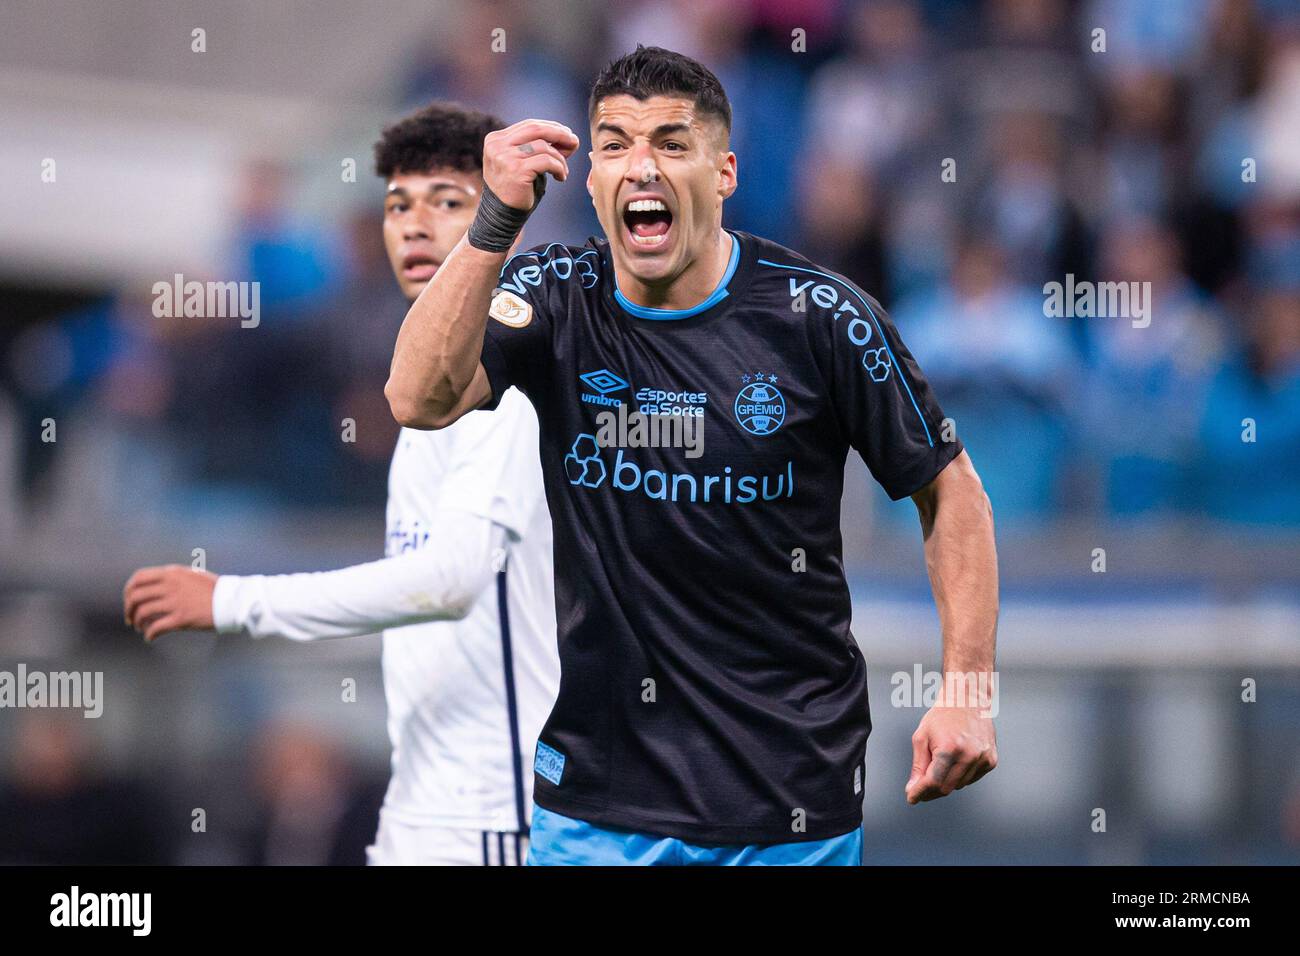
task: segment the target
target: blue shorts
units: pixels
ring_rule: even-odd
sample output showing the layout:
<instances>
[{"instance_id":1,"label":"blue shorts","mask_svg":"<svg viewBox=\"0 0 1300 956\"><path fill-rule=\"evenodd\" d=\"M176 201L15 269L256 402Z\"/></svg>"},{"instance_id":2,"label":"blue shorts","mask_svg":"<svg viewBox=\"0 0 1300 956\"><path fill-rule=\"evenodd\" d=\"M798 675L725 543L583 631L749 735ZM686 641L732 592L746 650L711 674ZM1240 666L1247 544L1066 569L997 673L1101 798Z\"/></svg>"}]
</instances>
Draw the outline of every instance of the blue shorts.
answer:
<instances>
[{"instance_id":1,"label":"blue shorts","mask_svg":"<svg viewBox=\"0 0 1300 956\"><path fill-rule=\"evenodd\" d=\"M833 838L801 842L741 845L695 845L673 838L601 827L534 806L527 865L579 865L602 866L675 865L771 866L784 865L860 866L862 861L863 837L861 828Z\"/></svg>"}]
</instances>

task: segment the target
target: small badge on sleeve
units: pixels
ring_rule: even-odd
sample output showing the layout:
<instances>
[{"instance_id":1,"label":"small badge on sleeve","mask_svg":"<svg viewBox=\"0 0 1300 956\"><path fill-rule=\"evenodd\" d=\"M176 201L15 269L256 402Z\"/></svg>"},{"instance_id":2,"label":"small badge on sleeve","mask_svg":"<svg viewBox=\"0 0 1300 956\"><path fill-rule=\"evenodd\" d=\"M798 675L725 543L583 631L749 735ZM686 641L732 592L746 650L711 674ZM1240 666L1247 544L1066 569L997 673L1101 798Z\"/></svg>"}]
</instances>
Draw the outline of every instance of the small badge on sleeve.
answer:
<instances>
[{"instance_id":1,"label":"small badge on sleeve","mask_svg":"<svg viewBox=\"0 0 1300 956\"><path fill-rule=\"evenodd\" d=\"M566 760L562 753L538 740L536 751L535 762L535 772L556 786L560 783Z\"/></svg>"},{"instance_id":2,"label":"small badge on sleeve","mask_svg":"<svg viewBox=\"0 0 1300 956\"><path fill-rule=\"evenodd\" d=\"M502 290L496 294L492 301L489 311L490 316L503 324L513 328L523 328L531 322L532 316L532 306L514 293Z\"/></svg>"}]
</instances>

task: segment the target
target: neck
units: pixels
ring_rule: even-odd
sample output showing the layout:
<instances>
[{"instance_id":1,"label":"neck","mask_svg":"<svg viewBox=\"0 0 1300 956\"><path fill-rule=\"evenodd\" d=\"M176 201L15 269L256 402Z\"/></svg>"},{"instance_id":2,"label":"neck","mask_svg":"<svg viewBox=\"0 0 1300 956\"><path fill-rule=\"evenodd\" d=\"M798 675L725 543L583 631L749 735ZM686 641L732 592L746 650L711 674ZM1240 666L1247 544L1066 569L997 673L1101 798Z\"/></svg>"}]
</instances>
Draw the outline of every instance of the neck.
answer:
<instances>
[{"instance_id":1,"label":"neck","mask_svg":"<svg viewBox=\"0 0 1300 956\"><path fill-rule=\"evenodd\" d=\"M678 275L652 283L646 283L629 274L628 270L620 267L616 256L615 271L618 287L623 296L634 304L651 308L674 310L690 309L702 302L711 295L721 281L728 265L734 240L726 230L719 225L703 249Z\"/></svg>"}]
</instances>

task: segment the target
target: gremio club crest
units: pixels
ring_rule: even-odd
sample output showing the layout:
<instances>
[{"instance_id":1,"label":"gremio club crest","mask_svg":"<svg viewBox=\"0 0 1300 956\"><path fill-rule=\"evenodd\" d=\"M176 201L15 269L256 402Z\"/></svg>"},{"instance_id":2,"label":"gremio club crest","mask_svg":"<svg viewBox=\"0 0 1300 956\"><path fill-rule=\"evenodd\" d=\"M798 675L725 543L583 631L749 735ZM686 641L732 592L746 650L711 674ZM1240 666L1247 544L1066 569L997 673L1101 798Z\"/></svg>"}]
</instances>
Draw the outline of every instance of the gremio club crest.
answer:
<instances>
[{"instance_id":1,"label":"gremio club crest","mask_svg":"<svg viewBox=\"0 0 1300 956\"><path fill-rule=\"evenodd\" d=\"M780 428L786 417L786 404L783 394L777 386L777 375L760 373L756 375L742 375L743 384L735 400L734 411L738 423L749 433L760 436L770 435Z\"/></svg>"}]
</instances>

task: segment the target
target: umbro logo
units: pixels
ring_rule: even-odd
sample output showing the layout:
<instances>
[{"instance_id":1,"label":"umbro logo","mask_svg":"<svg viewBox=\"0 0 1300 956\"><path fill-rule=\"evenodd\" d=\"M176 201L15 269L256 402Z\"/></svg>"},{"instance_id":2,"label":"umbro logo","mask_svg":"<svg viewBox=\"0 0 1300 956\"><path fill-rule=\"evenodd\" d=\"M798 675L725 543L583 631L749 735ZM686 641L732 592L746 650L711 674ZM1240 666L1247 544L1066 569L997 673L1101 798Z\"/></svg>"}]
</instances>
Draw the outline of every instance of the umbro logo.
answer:
<instances>
[{"instance_id":1,"label":"umbro logo","mask_svg":"<svg viewBox=\"0 0 1300 956\"><path fill-rule=\"evenodd\" d=\"M580 376L580 380L590 388L602 395L629 387L629 382L607 369L600 370L586 373Z\"/></svg>"}]
</instances>

